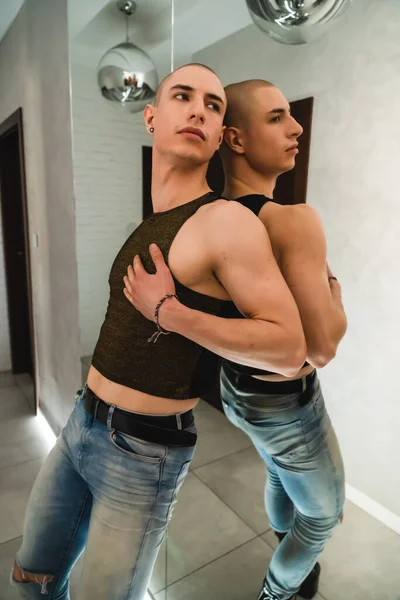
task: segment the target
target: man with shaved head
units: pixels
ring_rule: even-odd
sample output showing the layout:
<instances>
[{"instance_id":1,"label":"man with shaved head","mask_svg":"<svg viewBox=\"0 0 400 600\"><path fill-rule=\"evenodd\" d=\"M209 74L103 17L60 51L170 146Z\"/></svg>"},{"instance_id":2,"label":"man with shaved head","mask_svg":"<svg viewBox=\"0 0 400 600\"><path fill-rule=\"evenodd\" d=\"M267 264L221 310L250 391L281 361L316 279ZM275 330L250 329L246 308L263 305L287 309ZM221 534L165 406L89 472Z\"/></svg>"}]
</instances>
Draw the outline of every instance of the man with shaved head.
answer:
<instances>
[{"instance_id":1,"label":"man with shaved head","mask_svg":"<svg viewBox=\"0 0 400 600\"><path fill-rule=\"evenodd\" d=\"M280 541L272 560L258 600L287 600L299 591L300 597L311 599L317 594L320 569L317 559L333 530L342 517L344 498L344 468L338 443L327 412L315 369L325 366L335 355L339 343L346 331L346 319L341 299L341 287L327 265L326 240L320 219L314 209L306 205L281 206L272 200L278 176L294 168L302 128L290 114L290 105L277 87L263 80L251 80L230 85L225 89L228 105L225 121L226 129L221 150L225 173L224 197L234 199L257 215L267 230L276 260L298 306L307 343L307 362L295 377L287 378L270 370L256 369L236 360L224 360L221 376L221 392L225 413L231 421L249 435L267 467L267 481L265 491L265 504L270 523ZM234 307L230 316L239 317Z\"/></svg>"},{"instance_id":2,"label":"man with shaved head","mask_svg":"<svg viewBox=\"0 0 400 600\"><path fill-rule=\"evenodd\" d=\"M76 395L75 408L36 480L28 505L22 544L15 562L12 579L24 598L35 600L45 595L52 600L68 600L70 571L81 553L86 548L83 572L78 594L80 600L142 600L178 493L188 471L197 439L193 411L203 393L210 389L216 376L215 354L259 368L271 369L288 376L296 374L305 358L305 342L298 309L274 259L265 228L250 211L236 203L221 199L209 189L206 180L207 164L223 140L226 99L222 85L214 73L203 65L188 65L172 73L162 84L155 104L145 108L145 127L153 139L152 199L154 212L132 233L119 252L109 273L110 299L86 384ZM233 301L247 319L229 319L221 317Z\"/></svg>"}]
</instances>

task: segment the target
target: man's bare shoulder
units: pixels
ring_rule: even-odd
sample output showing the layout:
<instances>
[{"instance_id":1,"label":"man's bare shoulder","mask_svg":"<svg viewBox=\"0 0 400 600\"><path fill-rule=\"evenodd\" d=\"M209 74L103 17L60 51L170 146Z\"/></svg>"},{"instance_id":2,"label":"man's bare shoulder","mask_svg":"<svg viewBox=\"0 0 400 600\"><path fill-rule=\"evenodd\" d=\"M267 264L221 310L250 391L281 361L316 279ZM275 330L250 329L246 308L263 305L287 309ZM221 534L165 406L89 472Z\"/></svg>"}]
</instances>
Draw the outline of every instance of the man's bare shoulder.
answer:
<instances>
[{"instance_id":1,"label":"man's bare shoulder","mask_svg":"<svg viewBox=\"0 0 400 600\"><path fill-rule=\"evenodd\" d=\"M259 230L259 221L251 211L239 203L221 198L201 207L198 212L199 220L202 220L208 231L214 231L224 233L229 233L229 231L248 228Z\"/></svg>"},{"instance_id":2,"label":"man's bare shoulder","mask_svg":"<svg viewBox=\"0 0 400 600\"><path fill-rule=\"evenodd\" d=\"M270 203L265 206L259 215L261 220L268 229L278 229L286 237L290 238L294 235L311 235L317 231L323 231L321 218L318 213L314 208L307 204L285 205L280 205L276 203Z\"/></svg>"},{"instance_id":3,"label":"man's bare shoulder","mask_svg":"<svg viewBox=\"0 0 400 600\"><path fill-rule=\"evenodd\" d=\"M294 204L296 205L282 206L283 209L288 209L287 213L291 215L291 218L301 223L307 223L316 219L320 221L319 215L315 208L307 204Z\"/></svg>"}]
</instances>

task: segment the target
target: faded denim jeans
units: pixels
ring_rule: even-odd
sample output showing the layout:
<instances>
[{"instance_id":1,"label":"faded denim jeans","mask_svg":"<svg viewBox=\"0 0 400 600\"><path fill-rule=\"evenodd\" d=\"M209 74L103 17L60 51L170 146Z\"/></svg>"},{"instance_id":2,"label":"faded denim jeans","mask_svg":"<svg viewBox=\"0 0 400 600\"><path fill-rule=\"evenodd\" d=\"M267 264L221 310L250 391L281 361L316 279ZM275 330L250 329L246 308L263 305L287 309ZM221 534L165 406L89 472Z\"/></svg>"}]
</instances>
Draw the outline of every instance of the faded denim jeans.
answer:
<instances>
[{"instance_id":1,"label":"faded denim jeans","mask_svg":"<svg viewBox=\"0 0 400 600\"><path fill-rule=\"evenodd\" d=\"M146 442L109 429L86 412L84 405L85 389L78 393L75 407L65 427L45 462L34 485L27 509L22 546L17 555L17 563L25 573L47 575L43 583L12 583L18 586L22 598L33 600L69 600L69 576L72 568L86 547L83 569L77 600L143 600L178 492L188 471L195 448L163 446Z\"/></svg>"},{"instance_id":2,"label":"faded denim jeans","mask_svg":"<svg viewBox=\"0 0 400 600\"><path fill-rule=\"evenodd\" d=\"M268 393L268 382L257 392L236 385L238 381L232 371L223 369L221 375L221 394L226 415L231 422L249 435L267 468L267 479L265 491L265 505L271 526L277 532L287 534L274 553L265 582L265 595L273 600L288 600L299 590L301 584L311 571L342 514L345 496L345 474L339 445L326 409L317 375L306 390L308 402L302 406L301 392L288 395Z\"/></svg>"}]
</instances>

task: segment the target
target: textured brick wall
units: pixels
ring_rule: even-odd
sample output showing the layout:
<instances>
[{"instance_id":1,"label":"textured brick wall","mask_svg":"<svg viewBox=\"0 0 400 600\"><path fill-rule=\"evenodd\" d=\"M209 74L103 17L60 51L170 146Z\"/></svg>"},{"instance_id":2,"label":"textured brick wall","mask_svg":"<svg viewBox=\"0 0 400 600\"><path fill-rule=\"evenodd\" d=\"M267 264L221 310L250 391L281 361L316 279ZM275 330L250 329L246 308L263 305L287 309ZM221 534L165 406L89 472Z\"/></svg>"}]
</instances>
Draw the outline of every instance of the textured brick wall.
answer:
<instances>
[{"instance_id":1,"label":"textured brick wall","mask_svg":"<svg viewBox=\"0 0 400 600\"><path fill-rule=\"evenodd\" d=\"M104 317L108 296L108 277L110 268L117 252L130 233L142 221L142 146L152 144L145 130L142 113L134 115L124 112L121 107L113 105L102 98L97 86L95 72L86 66L72 65L72 97L75 193L76 202L77 244L79 286L79 309L81 336L81 356L91 355Z\"/></svg>"}]
</instances>

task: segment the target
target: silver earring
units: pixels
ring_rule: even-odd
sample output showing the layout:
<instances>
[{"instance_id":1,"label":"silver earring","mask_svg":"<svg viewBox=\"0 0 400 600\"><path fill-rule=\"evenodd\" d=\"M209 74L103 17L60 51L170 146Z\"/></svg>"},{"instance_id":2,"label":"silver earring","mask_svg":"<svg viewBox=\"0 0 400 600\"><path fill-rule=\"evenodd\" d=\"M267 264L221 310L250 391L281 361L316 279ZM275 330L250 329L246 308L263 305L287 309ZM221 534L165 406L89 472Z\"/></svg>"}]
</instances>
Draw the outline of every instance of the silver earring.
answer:
<instances>
[{"instance_id":1,"label":"silver earring","mask_svg":"<svg viewBox=\"0 0 400 600\"><path fill-rule=\"evenodd\" d=\"M149 133L154 133L155 129L154 131L154 127L150 127L149 131L151 132Z\"/></svg>"}]
</instances>

